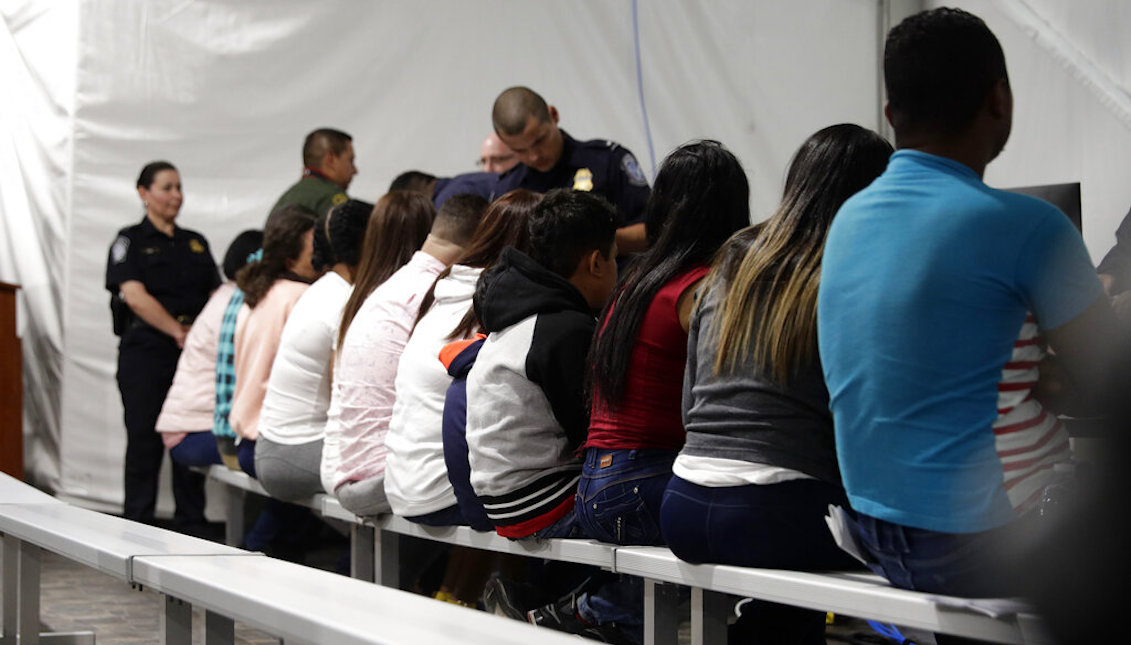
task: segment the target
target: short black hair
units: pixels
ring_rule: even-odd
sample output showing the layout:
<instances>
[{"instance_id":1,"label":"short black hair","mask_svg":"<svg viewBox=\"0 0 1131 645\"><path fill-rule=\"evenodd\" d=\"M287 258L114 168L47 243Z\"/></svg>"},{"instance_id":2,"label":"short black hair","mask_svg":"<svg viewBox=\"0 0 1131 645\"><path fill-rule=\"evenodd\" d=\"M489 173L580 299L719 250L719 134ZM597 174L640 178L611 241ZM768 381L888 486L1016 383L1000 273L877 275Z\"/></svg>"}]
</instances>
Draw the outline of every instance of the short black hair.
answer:
<instances>
[{"instance_id":1,"label":"short black hair","mask_svg":"<svg viewBox=\"0 0 1131 645\"><path fill-rule=\"evenodd\" d=\"M141 171L137 180L137 188L143 188L150 189L152 186L158 173L165 170L177 170L173 164L167 161L154 161L145 165Z\"/></svg>"},{"instance_id":2,"label":"short black hair","mask_svg":"<svg viewBox=\"0 0 1131 645\"><path fill-rule=\"evenodd\" d=\"M886 39L884 55L884 75L893 127L897 134L924 131L952 134L960 133L970 124L996 82L1008 79L1003 51L996 37L980 18L962 10L943 7L912 15L891 30Z\"/></svg>"},{"instance_id":3,"label":"short black hair","mask_svg":"<svg viewBox=\"0 0 1131 645\"><path fill-rule=\"evenodd\" d=\"M572 276L582 258L594 250L598 250L605 256L610 255L615 240L616 226L616 211L608 201L591 193L563 188L549 191L536 207L529 220L530 246L530 256L542 266L564 278Z\"/></svg>"},{"instance_id":4,"label":"short black hair","mask_svg":"<svg viewBox=\"0 0 1131 645\"><path fill-rule=\"evenodd\" d=\"M504 90L496 99L493 105L492 114L493 126L497 134L513 136L521 134L524 130L530 117L534 117L540 123L550 122L551 118L548 105L542 96L527 87L516 86Z\"/></svg>"},{"instance_id":5,"label":"short black hair","mask_svg":"<svg viewBox=\"0 0 1131 645\"><path fill-rule=\"evenodd\" d=\"M222 269L225 276L230 280L234 280L237 272L248 263L248 257L262 247L263 234L262 230L250 229L242 232L230 243L223 260Z\"/></svg>"},{"instance_id":6,"label":"short black hair","mask_svg":"<svg viewBox=\"0 0 1131 645\"><path fill-rule=\"evenodd\" d=\"M436 176L422 171L414 170L402 172L391 183L389 187L389 192L396 191L411 191L425 194L430 200L432 197L432 191L437 178Z\"/></svg>"},{"instance_id":7,"label":"short black hair","mask_svg":"<svg viewBox=\"0 0 1131 645\"><path fill-rule=\"evenodd\" d=\"M437 212L432 226L431 233L439 238L461 246L466 246L473 236L489 204L488 200L480 195L472 194L457 194L446 200Z\"/></svg>"},{"instance_id":8,"label":"short black hair","mask_svg":"<svg viewBox=\"0 0 1131 645\"><path fill-rule=\"evenodd\" d=\"M303 150L303 162L306 167L320 169L324 155L328 151L336 156L341 155L352 140L352 136L340 130L330 128L319 128L308 134L304 141Z\"/></svg>"},{"instance_id":9,"label":"short black hair","mask_svg":"<svg viewBox=\"0 0 1131 645\"><path fill-rule=\"evenodd\" d=\"M317 223L314 230L312 263L315 269L331 268L339 262L356 267L360 261L360 255L365 233L374 204L361 200L350 199L332 207Z\"/></svg>"}]
</instances>

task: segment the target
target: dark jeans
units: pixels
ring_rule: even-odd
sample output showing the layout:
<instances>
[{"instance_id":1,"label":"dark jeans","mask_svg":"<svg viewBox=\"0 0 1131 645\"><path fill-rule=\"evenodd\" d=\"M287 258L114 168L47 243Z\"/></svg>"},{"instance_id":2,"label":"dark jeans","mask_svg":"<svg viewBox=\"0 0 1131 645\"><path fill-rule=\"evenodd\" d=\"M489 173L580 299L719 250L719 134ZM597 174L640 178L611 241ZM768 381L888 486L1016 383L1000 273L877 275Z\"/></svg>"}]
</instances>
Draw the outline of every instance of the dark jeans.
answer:
<instances>
[{"instance_id":1,"label":"dark jeans","mask_svg":"<svg viewBox=\"0 0 1131 645\"><path fill-rule=\"evenodd\" d=\"M152 329L140 327L127 331L119 347L117 379L124 411L124 421L127 433L127 444L124 465L124 518L151 524L154 520L160 468L165 449L161 438L154 428L175 371L180 352L172 339ZM179 526L204 523L204 477L175 462L172 466L172 480L175 503L175 521Z\"/></svg>"},{"instance_id":2,"label":"dark jeans","mask_svg":"<svg viewBox=\"0 0 1131 645\"><path fill-rule=\"evenodd\" d=\"M211 431L189 432L184 439L170 450L170 456L173 462L185 466L203 466L218 465L222 463L215 438Z\"/></svg>"},{"instance_id":3,"label":"dark jeans","mask_svg":"<svg viewBox=\"0 0 1131 645\"><path fill-rule=\"evenodd\" d=\"M606 542L625 545L664 545L659 525L660 510L663 496L671 475L671 468L677 453L664 450L587 448L576 503L578 519L587 536Z\"/></svg>"},{"instance_id":4,"label":"dark jeans","mask_svg":"<svg viewBox=\"0 0 1131 645\"><path fill-rule=\"evenodd\" d=\"M872 561L868 565L874 572L885 577L896 587L924 592L975 598L1013 596L1022 592L1016 576L1015 549L1020 537L1037 529L1035 512L1004 527L984 532L968 534L943 533L900 525L858 513L848 519L854 535ZM983 641L939 634L936 639L939 644L983 643Z\"/></svg>"},{"instance_id":5,"label":"dark jeans","mask_svg":"<svg viewBox=\"0 0 1131 645\"><path fill-rule=\"evenodd\" d=\"M673 553L683 560L695 563L715 563L751 567L802 570L830 570L859 569L860 565L837 547L824 520L828 504L847 505L847 500L840 488L818 480L802 479L767 485L748 485L716 488L701 486L673 476L664 497L661 513L662 533ZM746 604L742 617L731 630L732 639L761 644L824 644L825 613L756 600Z\"/></svg>"},{"instance_id":6,"label":"dark jeans","mask_svg":"<svg viewBox=\"0 0 1131 645\"><path fill-rule=\"evenodd\" d=\"M255 451L256 441L252 440L242 439L238 445L237 450L237 458L241 469L253 478L257 478L255 466Z\"/></svg>"},{"instance_id":7,"label":"dark jeans","mask_svg":"<svg viewBox=\"0 0 1131 645\"><path fill-rule=\"evenodd\" d=\"M440 527L445 526L466 526L468 525L458 504L434 512L422 515L407 517L405 519L412 522L423 525Z\"/></svg>"}]
</instances>

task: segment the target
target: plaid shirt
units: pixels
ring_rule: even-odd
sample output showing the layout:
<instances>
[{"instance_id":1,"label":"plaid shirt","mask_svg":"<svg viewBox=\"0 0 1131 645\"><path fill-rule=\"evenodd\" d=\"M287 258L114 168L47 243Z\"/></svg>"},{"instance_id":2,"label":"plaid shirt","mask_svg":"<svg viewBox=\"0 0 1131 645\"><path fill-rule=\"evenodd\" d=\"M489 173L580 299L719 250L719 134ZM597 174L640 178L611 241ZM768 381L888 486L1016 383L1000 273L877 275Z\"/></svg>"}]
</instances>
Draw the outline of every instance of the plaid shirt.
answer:
<instances>
[{"instance_id":1,"label":"plaid shirt","mask_svg":"<svg viewBox=\"0 0 1131 645\"><path fill-rule=\"evenodd\" d=\"M234 338L238 313L244 302L244 294L241 289L236 288L225 310L220 327L216 368L216 400L212 433L220 437L234 438L235 434L229 422L229 414L231 410L236 378L234 364L235 347Z\"/></svg>"}]
</instances>

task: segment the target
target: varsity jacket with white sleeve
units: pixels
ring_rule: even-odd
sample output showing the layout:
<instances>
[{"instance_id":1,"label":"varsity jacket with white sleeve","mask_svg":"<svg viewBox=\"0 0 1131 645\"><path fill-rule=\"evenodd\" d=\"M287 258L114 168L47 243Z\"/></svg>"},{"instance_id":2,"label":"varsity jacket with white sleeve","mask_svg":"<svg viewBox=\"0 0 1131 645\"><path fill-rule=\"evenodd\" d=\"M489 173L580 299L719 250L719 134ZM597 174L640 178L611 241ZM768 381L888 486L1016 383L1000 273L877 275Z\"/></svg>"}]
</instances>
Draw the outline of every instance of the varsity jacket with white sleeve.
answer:
<instances>
[{"instance_id":1,"label":"varsity jacket with white sleeve","mask_svg":"<svg viewBox=\"0 0 1131 645\"><path fill-rule=\"evenodd\" d=\"M480 279L473 305L489 335L467 380L467 438L472 484L498 534L507 537L525 537L552 524L572 509L582 465L576 451L586 438L589 410L584 398L583 383L588 348L596 326L595 315L575 286L511 247L506 249L497 264Z\"/></svg>"}]
</instances>

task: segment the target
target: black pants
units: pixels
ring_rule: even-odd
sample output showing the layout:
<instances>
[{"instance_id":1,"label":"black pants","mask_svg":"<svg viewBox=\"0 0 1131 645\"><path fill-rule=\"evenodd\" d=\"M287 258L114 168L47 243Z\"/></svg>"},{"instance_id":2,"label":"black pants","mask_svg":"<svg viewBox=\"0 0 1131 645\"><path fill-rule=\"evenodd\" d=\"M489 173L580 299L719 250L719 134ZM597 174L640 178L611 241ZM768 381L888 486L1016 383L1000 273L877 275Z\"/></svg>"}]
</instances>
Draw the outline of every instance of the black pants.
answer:
<instances>
[{"instance_id":1,"label":"black pants","mask_svg":"<svg viewBox=\"0 0 1131 645\"><path fill-rule=\"evenodd\" d=\"M148 523L153 523L157 496L159 473L164 452L162 439L154 427L173 377L180 352L172 339L150 328L135 328L126 332L120 344L117 377L123 405L127 439L124 473L125 498L123 515L128 519ZM204 522L204 476L173 462L172 478L174 499L176 503L175 520L180 527Z\"/></svg>"}]
</instances>

